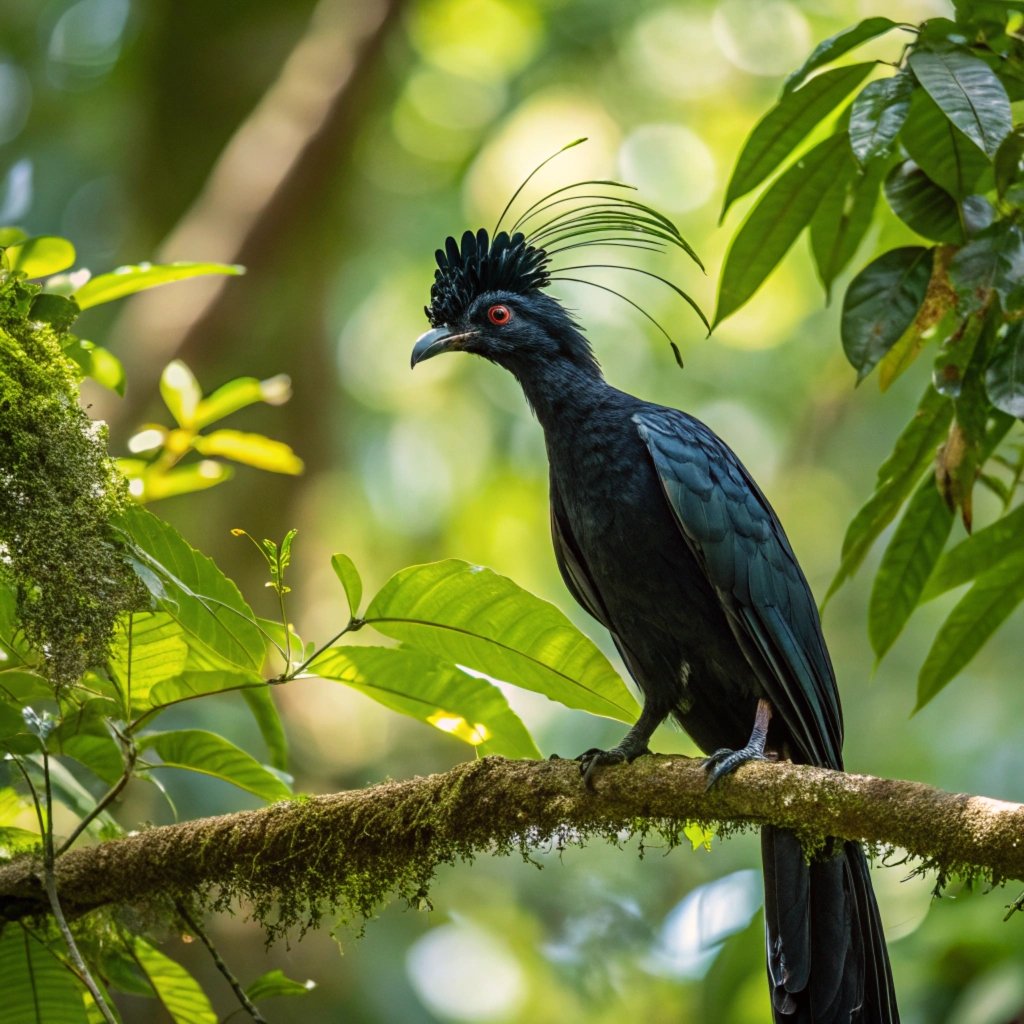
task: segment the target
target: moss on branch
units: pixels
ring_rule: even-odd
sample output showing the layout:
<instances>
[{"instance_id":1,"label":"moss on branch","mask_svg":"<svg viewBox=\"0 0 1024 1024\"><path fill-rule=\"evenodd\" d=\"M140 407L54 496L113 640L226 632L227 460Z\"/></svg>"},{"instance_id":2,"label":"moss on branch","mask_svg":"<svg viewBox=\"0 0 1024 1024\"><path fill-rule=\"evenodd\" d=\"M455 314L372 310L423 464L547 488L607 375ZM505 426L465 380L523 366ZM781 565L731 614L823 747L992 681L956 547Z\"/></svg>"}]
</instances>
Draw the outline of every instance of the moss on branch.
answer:
<instances>
[{"instance_id":1,"label":"moss on branch","mask_svg":"<svg viewBox=\"0 0 1024 1024\"><path fill-rule=\"evenodd\" d=\"M63 855L55 868L61 903L70 915L112 905L159 905L195 897L214 907L240 897L274 936L281 928L314 926L328 912L349 920L368 917L389 898L422 899L437 867L485 853L527 853L536 844L573 844L595 837L617 842L623 830L679 843L686 822L716 823L720 833L766 822L794 829L810 850L830 835L903 850L940 875L982 876L994 882L1024 878L1024 805L937 790L919 783L874 778L785 763L752 763L706 793L704 772L698 759L651 755L631 765L604 770L591 793L584 789L575 762L506 761L496 756L460 765L445 773L331 795L298 798L261 809L155 828ZM47 911L37 863L25 856L0 867L0 917L15 918Z\"/></svg>"}]
</instances>

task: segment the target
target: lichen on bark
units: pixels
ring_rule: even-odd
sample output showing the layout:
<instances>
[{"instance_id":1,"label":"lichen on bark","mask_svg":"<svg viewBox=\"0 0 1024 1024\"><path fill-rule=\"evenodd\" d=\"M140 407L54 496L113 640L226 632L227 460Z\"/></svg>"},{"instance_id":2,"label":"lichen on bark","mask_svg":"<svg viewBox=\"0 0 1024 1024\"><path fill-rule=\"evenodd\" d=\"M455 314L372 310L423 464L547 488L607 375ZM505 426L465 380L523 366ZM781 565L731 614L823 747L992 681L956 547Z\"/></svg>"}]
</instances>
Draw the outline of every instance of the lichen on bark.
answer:
<instances>
[{"instance_id":1,"label":"lichen on bark","mask_svg":"<svg viewBox=\"0 0 1024 1024\"><path fill-rule=\"evenodd\" d=\"M15 620L29 645L38 651L47 674L58 688L75 683L89 667L100 664L106 657L118 614L145 605L145 592L108 529L111 517L130 499L107 451L105 427L90 420L78 403L79 373L64 351L76 310L72 302L44 295L20 273L0 268L0 579L16 596Z\"/></svg>"}]
</instances>

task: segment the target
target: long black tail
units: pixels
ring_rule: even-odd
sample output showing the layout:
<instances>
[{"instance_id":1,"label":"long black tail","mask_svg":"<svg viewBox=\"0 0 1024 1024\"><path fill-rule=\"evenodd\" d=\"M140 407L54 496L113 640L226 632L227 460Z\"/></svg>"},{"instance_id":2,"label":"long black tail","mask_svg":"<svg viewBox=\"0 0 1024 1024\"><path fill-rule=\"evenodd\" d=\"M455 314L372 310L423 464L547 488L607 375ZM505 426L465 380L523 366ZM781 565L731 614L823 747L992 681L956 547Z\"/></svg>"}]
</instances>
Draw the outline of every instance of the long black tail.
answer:
<instances>
[{"instance_id":1,"label":"long black tail","mask_svg":"<svg viewBox=\"0 0 1024 1024\"><path fill-rule=\"evenodd\" d=\"M857 843L834 841L835 853L808 864L795 834L788 830L767 826L762 831L768 971L775 1024L898 1024L899 1017L886 946L864 852Z\"/></svg>"}]
</instances>

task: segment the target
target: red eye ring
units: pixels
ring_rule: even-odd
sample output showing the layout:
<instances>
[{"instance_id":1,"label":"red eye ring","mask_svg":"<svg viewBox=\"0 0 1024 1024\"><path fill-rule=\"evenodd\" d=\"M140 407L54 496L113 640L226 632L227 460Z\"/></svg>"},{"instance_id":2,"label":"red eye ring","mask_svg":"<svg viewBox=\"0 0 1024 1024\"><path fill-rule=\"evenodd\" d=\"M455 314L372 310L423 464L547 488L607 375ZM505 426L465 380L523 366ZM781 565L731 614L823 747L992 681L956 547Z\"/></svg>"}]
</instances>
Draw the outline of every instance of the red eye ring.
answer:
<instances>
[{"instance_id":1,"label":"red eye ring","mask_svg":"<svg viewBox=\"0 0 1024 1024\"><path fill-rule=\"evenodd\" d=\"M490 307L487 312L488 319L493 325L502 326L510 322L513 316L511 309L505 305L498 304Z\"/></svg>"}]
</instances>

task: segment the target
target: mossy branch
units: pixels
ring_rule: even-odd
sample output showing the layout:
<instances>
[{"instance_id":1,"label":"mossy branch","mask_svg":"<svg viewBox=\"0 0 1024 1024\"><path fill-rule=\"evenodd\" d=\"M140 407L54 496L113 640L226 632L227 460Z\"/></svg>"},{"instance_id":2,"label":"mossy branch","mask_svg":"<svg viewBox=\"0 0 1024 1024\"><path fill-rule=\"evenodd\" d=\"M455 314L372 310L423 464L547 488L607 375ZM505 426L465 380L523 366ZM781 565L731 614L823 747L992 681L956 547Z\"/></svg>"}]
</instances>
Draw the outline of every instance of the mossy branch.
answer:
<instances>
[{"instance_id":1,"label":"mossy branch","mask_svg":"<svg viewBox=\"0 0 1024 1024\"><path fill-rule=\"evenodd\" d=\"M160 903L195 894L214 906L242 897L273 936L284 927L315 925L325 911L364 919L389 898L423 899L436 867L484 853L528 852L537 845L559 845L596 837L617 841L623 830L678 842L685 822L715 823L721 831L764 822L794 829L811 850L829 835L902 850L943 877L955 874L985 877L996 882L1024 878L1024 805L938 790L922 784L770 762L748 764L707 793L701 761L679 756L650 756L627 767L604 769L591 793L584 788L574 761L509 761L493 757L460 765L445 773L336 794L287 801L261 809L159 827L65 854L56 863L56 878L61 904L70 915L109 905ZM0 916L15 918L47 912L40 864L23 857L0 867Z\"/></svg>"}]
</instances>

